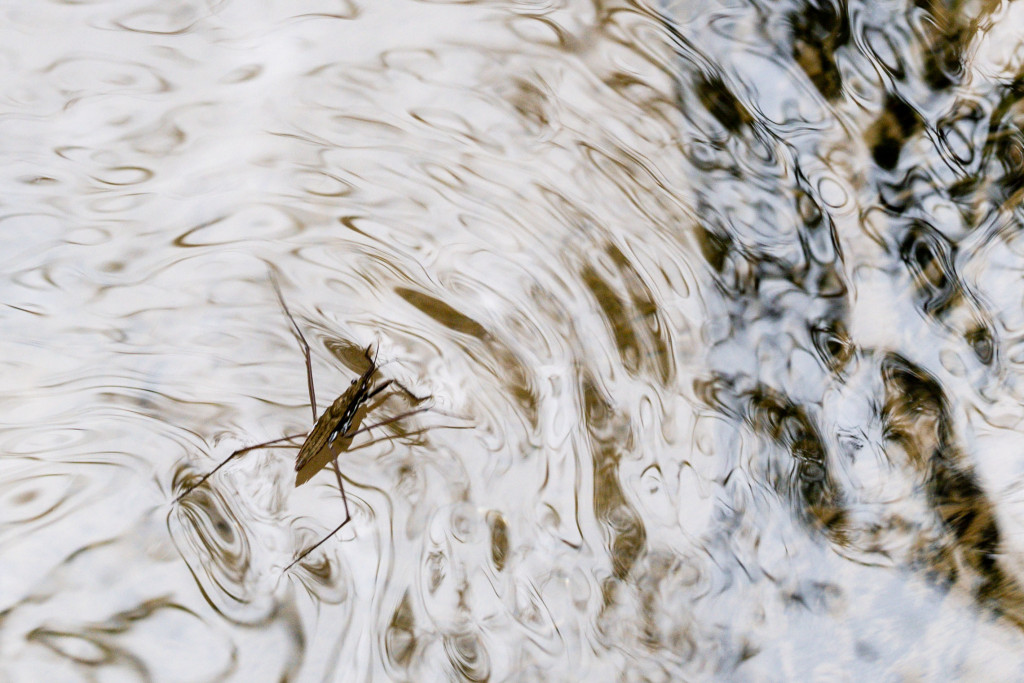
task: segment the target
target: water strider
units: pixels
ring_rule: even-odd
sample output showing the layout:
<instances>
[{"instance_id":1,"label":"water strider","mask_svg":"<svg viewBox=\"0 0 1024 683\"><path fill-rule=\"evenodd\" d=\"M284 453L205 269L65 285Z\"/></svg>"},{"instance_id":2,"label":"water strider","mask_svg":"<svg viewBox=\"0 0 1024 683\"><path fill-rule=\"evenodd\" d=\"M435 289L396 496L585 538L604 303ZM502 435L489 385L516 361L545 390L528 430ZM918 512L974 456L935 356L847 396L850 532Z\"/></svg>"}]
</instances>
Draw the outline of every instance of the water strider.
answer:
<instances>
[{"instance_id":1,"label":"water strider","mask_svg":"<svg viewBox=\"0 0 1024 683\"><path fill-rule=\"evenodd\" d=\"M310 402L315 423L308 435L290 435L259 444L238 449L176 498L175 503L179 502L235 457L257 449L282 445L295 445L288 442L305 437L295 463L296 487L305 483L328 465L332 465L345 508L345 519L333 530L319 541L302 552L285 568L285 572L333 536L352 520L337 457L349 448L354 437L375 428L385 426L430 408L419 408L388 418L369 426L361 427L362 420L394 393L381 398L375 402L370 401L393 385L418 404L432 397L418 397L396 380L389 379L379 383L373 382L380 366L376 364L376 354L371 355L369 345L363 352L370 365L361 376L353 380L348 388L318 419L309 345L288 308L276 279L270 277L280 304L290 322L305 358Z\"/></svg>"}]
</instances>

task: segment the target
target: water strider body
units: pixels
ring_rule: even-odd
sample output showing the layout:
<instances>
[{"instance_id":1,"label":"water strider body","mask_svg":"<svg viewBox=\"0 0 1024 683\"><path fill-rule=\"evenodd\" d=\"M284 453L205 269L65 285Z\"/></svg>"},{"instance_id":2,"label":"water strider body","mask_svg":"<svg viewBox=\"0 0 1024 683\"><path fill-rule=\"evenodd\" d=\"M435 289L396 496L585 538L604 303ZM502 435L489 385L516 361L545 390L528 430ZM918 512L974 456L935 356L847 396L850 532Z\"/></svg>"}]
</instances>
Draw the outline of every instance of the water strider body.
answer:
<instances>
[{"instance_id":1,"label":"water strider body","mask_svg":"<svg viewBox=\"0 0 1024 683\"><path fill-rule=\"evenodd\" d=\"M285 572L333 536L352 520L337 457L348 449L356 435L392 423L428 409L420 408L391 417L366 427L361 426L363 419L393 394L383 397L376 402L371 401L393 384L418 404L430 397L419 398L394 379L388 379L376 385L375 377L379 369L375 355L371 355L369 345L363 352L370 366L361 376L353 380L347 390L318 418L311 364L310 348L287 306L276 280L271 278L279 302L290 321L305 358L310 402L315 423L308 435L291 435L263 443L238 449L176 498L175 502L179 502L235 457L259 448L293 445L288 442L305 437L296 460L296 487L305 483L330 463L333 467L345 509L345 519L329 534L297 556L285 569Z\"/></svg>"},{"instance_id":2,"label":"water strider body","mask_svg":"<svg viewBox=\"0 0 1024 683\"><path fill-rule=\"evenodd\" d=\"M393 384L395 380L387 380L379 385L373 386L373 380L378 368L375 358L370 355L370 346L363 352L371 366L359 378L352 380L351 385L320 417L304 442L296 459L296 487L301 485L337 458L335 454L346 451L354 436L371 428L360 428L360 424L366 413L376 406L371 406L369 401ZM382 426L424 409L420 409L391 418L373 426ZM417 401L424 400L414 396L402 387L403 391Z\"/></svg>"}]
</instances>

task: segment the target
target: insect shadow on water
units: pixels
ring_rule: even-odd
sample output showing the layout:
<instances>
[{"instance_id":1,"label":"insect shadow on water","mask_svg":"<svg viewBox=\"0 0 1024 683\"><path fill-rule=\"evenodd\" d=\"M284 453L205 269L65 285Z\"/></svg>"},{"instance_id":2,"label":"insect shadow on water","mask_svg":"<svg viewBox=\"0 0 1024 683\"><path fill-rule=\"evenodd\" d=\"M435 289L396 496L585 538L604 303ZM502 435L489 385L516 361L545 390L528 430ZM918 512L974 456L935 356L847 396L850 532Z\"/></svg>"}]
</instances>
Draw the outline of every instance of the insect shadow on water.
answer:
<instances>
[{"instance_id":1,"label":"insect shadow on water","mask_svg":"<svg viewBox=\"0 0 1024 683\"><path fill-rule=\"evenodd\" d=\"M418 397L394 378L377 383L375 379L380 368L369 345L363 352L370 366L360 377L353 379L347 390L317 419L317 407L312 370L310 347L287 305L276 278L271 275L271 281L280 304L291 325L304 355L314 427L308 434L295 434L238 449L179 495L174 502L178 503L234 458L254 450L273 447L295 447L294 440L304 438L295 463L296 487L303 484L328 465L332 466L345 509L345 518L339 525L323 538L300 553L283 571L286 572L346 526L352 520L343 480L337 458L342 453L348 451L355 436L393 423L415 414L427 411L429 407L415 409L385 419L369 426L361 426L363 419L390 398L400 392L410 397L415 405L427 400L432 396ZM385 390L393 386L399 390L380 397Z\"/></svg>"}]
</instances>

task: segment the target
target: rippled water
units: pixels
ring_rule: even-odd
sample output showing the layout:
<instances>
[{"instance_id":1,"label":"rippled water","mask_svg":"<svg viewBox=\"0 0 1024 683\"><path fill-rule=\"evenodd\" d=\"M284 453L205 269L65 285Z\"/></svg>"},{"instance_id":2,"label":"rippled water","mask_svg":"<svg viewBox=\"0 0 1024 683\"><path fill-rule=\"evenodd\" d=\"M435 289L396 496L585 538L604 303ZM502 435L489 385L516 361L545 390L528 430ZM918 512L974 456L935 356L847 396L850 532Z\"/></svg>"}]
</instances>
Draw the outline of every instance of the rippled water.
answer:
<instances>
[{"instance_id":1,"label":"rippled water","mask_svg":"<svg viewBox=\"0 0 1024 683\"><path fill-rule=\"evenodd\" d=\"M499 1L95 2L0 5L0 243L4 277L0 300L0 678L7 680L880 680L1024 677L1024 245L1024 3ZM274 276L308 343L320 411L367 369L364 347L379 353L380 374L430 398L431 409L358 436L340 459L353 522L287 572L294 557L344 520L344 506L330 470L294 489L292 447L256 450L235 459L178 503L174 499L236 449L311 429L303 352L273 292ZM412 399L387 391L368 424L409 410Z\"/></svg>"}]
</instances>

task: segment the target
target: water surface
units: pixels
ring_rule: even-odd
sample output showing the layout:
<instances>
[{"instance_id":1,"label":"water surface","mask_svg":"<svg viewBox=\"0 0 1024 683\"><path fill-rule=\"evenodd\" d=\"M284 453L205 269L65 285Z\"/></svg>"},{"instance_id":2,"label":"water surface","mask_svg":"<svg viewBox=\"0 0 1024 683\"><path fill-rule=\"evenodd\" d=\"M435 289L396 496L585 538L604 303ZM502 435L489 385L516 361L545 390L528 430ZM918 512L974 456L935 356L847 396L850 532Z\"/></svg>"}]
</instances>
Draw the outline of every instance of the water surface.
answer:
<instances>
[{"instance_id":1,"label":"water surface","mask_svg":"<svg viewBox=\"0 0 1024 683\"><path fill-rule=\"evenodd\" d=\"M0 670L5 680L880 680L1020 677L1024 671L1024 488L1021 201L1024 173L1024 4L999 3L526 2L16 2L1 8L0 333ZM239 448L309 430L312 418L302 351L273 292L273 273L307 341L321 411L367 368L363 348L378 352L382 375L431 400L432 409L360 436L340 460L353 522L288 572L291 560L345 518L333 474L294 489L293 448L257 450L235 460L178 503L183 488ZM373 411L376 420L410 409L398 395Z\"/></svg>"}]
</instances>

